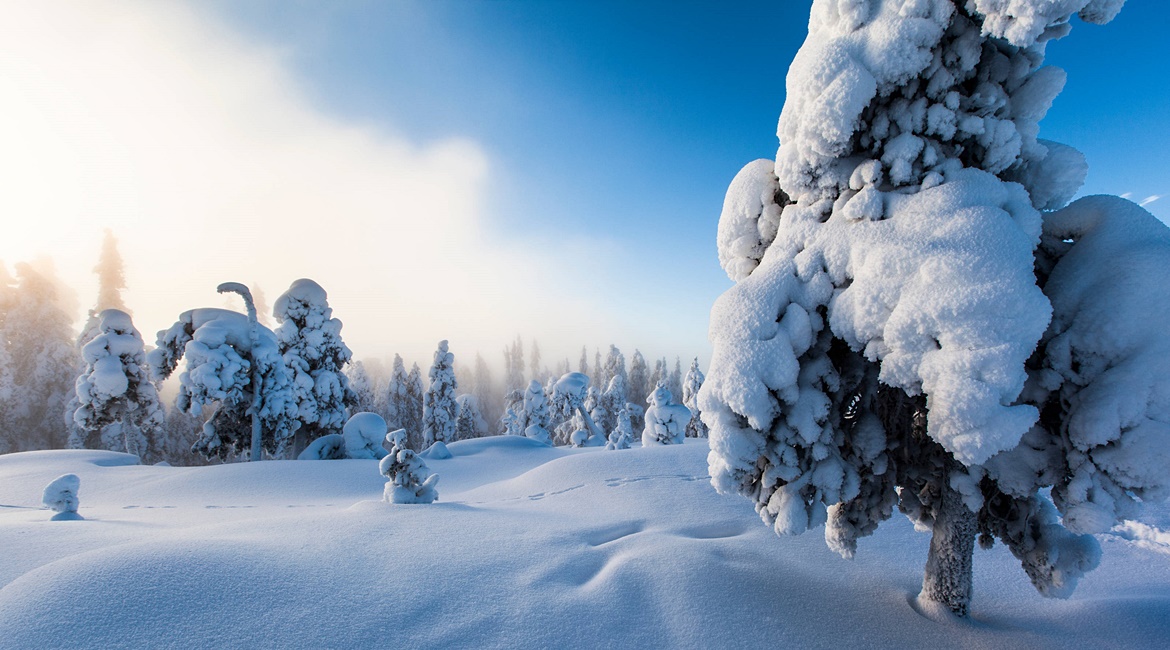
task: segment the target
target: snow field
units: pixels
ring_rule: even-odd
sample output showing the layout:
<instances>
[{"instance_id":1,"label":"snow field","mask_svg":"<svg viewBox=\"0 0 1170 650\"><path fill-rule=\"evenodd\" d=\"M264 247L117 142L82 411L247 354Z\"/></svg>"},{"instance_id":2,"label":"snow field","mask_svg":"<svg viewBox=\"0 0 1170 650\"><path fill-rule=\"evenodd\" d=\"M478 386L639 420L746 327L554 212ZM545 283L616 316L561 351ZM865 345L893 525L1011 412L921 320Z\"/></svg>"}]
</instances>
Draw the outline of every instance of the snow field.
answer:
<instances>
[{"instance_id":1,"label":"snow field","mask_svg":"<svg viewBox=\"0 0 1170 650\"><path fill-rule=\"evenodd\" d=\"M1104 559L1068 602L1040 598L1004 547L976 554L976 594L970 623L934 623L913 610L928 540L899 515L860 545L856 561L841 560L815 534L780 539L760 523L747 499L715 494L706 473L707 441L628 451L552 448L516 435L451 443L451 459L426 461L442 478L439 502L429 505L393 505L380 501L384 483L374 460L276 461L190 468L133 465L134 456L98 451L35 452L0 456L0 585L0 648L233 647L282 648L403 647L530 648L566 646L586 648L877 647L1161 647L1170 632L1170 555L1155 533L1168 519L1161 510L1149 519L1139 542L1122 535L1103 535ZM87 521L49 522L52 513L39 507L44 486L66 471L81 476L80 511Z\"/></svg>"}]
</instances>

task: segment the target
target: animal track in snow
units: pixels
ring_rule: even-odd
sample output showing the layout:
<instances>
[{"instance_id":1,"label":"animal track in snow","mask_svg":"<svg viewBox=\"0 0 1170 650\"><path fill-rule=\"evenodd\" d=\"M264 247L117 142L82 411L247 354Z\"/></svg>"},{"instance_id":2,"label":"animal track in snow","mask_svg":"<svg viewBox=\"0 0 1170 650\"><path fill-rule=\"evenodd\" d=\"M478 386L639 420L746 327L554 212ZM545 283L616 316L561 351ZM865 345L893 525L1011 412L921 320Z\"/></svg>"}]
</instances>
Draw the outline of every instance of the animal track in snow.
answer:
<instances>
[{"instance_id":1,"label":"animal track in snow","mask_svg":"<svg viewBox=\"0 0 1170 650\"><path fill-rule=\"evenodd\" d=\"M711 476L707 475L700 476L679 474L667 474L665 475L651 475L631 477L619 477L606 479L605 482L608 487L617 487L631 483L649 480L666 479L673 479L685 481L690 481L709 480Z\"/></svg>"}]
</instances>

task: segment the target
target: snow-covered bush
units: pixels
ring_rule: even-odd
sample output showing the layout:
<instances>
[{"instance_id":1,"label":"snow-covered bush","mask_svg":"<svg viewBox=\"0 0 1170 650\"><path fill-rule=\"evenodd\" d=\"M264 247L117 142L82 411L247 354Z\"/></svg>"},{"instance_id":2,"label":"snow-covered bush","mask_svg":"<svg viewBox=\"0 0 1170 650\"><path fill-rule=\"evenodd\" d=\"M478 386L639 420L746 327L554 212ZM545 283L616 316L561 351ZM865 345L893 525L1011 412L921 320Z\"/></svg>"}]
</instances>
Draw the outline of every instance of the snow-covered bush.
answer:
<instances>
[{"instance_id":1,"label":"snow-covered bush","mask_svg":"<svg viewBox=\"0 0 1170 650\"><path fill-rule=\"evenodd\" d=\"M341 338L342 321L332 317L325 290L312 279L298 279L275 301L273 315L279 324L275 331L280 351L289 370L295 393L298 427L296 434L298 447L324 435L339 432L346 420L347 408L355 402L355 396L342 369L350 361L352 354Z\"/></svg>"},{"instance_id":2,"label":"snow-covered bush","mask_svg":"<svg viewBox=\"0 0 1170 650\"><path fill-rule=\"evenodd\" d=\"M52 481L44 490L42 500L44 506L57 513L50 519L54 521L73 520L79 520L84 519L77 512L79 505L79 494L80 478L75 474L65 474Z\"/></svg>"},{"instance_id":3,"label":"snow-covered bush","mask_svg":"<svg viewBox=\"0 0 1170 650\"><path fill-rule=\"evenodd\" d=\"M436 441L453 441L454 437L458 409L455 392L457 386L453 367L454 355L448 351L448 341L442 340L434 356L434 362L429 372L430 384L424 395L423 426L423 445L428 447Z\"/></svg>"},{"instance_id":4,"label":"snow-covered bush","mask_svg":"<svg viewBox=\"0 0 1170 650\"><path fill-rule=\"evenodd\" d=\"M193 448L209 458L233 460L240 452L251 449L251 419L249 412L253 399L252 371L260 377L260 414L263 450L272 456L282 456L297 424L295 393L273 332L257 324L258 338L254 350L250 339L248 318L242 314L222 309L195 309L183 313L171 328L159 332L155 348L147 356L151 379L157 382L168 378L185 357L187 366L181 374L176 407L180 410L198 416L204 406L215 406L215 413L204 425L202 435Z\"/></svg>"},{"instance_id":5,"label":"snow-covered bush","mask_svg":"<svg viewBox=\"0 0 1170 650\"><path fill-rule=\"evenodd\" d=\"M629 413L626 408L622 407L618 412L615 421L615 427L609 435L605 448L608 450L615 450L630 449L633 438L633 430Z\"/></svg>"},{"instance_id":6,"label":"snow-covered bush","mask_svg":"<svg viewBox=\"0 0 1170 650\"><path fill-rule=\"evenodd\" d=\"M1105 23L1121 7L1121 0L1034 2L988 0L814 1L807 39L790 68L776 161L755 161L739 172L728 190L718 236L720 263L737 284L717 300L711 315L714 355L697 403L711 432L710 470L716 489L752 497L760 516L780 534L796 534L826 522L827 545L848 558L895 505L934 535L920 600L965 615L970 599L972 546L977 531L986 545L996 537L1008 545L1042 594L1064 596L1097 560L1096 540L1075 533L1098 530L1126 509L1115 506L1152 485L1150 473L1131 470L1128 444L1150 456L1166 453L1153 432L1169 399L1147 375L1139 391L1125 379L1114 383L1138 350L1154 349L1121 304L1141 279L1089 260L1111 245L1115 261L1131 253L1106 223L1137 210L1093 203L1042 216L1066 203L1082 183L1086 166L1072 148L1037 139L1039 122L1064 83L1064 72L1042 65L1046 42L1068 33L1070 16ZM1048 485L1072 533L1060 527L1038 489ZM1128 383L1130 400L1122 407L1095 398ZM1110 299L1085 301L1085 285L1109 284ZM1156 236L1142 259L1165 254ZM1092 312L1094 327L1069 325Z\"/></svg>"},{"instance_id":7,"label":"snow-covered bush","mask_svg":"<svg viewBox=\"0 0 1170 650\"><path fill-rule=\"evenodd\" d=\"M388 453L381 444L387 433L387 424L381 416L372 412L362 412L351 416L344 426L342 435L344 440L344 446L347 458L354 459L381 459Z\"/></svg>"},{"instance_id":8,"label":"snow-covered bush","mask_svg":"<svg viewBox=\"0 0 1170 650\"><path fill-rule=\"evenodd\" d=\"M675 403L665 381L661 381L647 399L649 405L644 414L645 425L642 435L642 443L644 447L671 444L682 444L685 439L685 429L691 417L691 411L685 406Z\"/></svg>"},{"instance_id":9,"label":"snow-covered bush","mask_svg":"<svg viewBox=\"0 0 1170 650\"><path fill-rule=\"evenodd\" d=\"M98 314L94 337L81 349L85 366L75 383L76 407L73 413L75 427L68 442L71 448L99 448L138 455L145 462L151 462L157 448L155 441L161 430L165 417L155 386L149 380L143 339L126 312L115 309L107 309Z\"/></svg>"},{"instance_id":10,"label":"snow-covered bush","mask_svg":"<svg viewBox=\"0 0 1170 650\"><path fill-rule=\"evenodd\" d=\"M432 503L439 497L436 488L439 477L430 473L424 461L413 451L406 447L406 431L399 429L387 434L386 439L391 445L390 451L379 463L380 473L388 479L384 492L384 500L391 503L402 504Z\"/></svg>"}]
</instances>

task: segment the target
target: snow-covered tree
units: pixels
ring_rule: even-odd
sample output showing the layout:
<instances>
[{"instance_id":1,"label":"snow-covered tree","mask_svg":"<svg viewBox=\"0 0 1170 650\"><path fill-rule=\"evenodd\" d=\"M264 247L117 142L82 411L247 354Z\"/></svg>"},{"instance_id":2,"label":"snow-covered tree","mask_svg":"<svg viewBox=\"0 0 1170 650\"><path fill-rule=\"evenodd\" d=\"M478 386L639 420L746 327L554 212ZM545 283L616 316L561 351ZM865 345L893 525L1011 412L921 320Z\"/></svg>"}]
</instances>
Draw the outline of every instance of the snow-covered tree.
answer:
<instances>
[{"instance_id":1,"label":"snow-covered tree","mask_svg":"<svg viewBox=\"0 0 1170 650\"><path fill-rule=\"evenodd\" d=\"M504 414L500 421L500 427L504 435L524 435L527 427L527 415L524 408L524 392L514 389L506 395L505 401L506 405Z\"/></svg>"},{"instance_id":2,"label":"snow-covered tree","mask_svg":"<svg viewBox=\"0 0 1170 650\"><path fill-rule=\"evenodd\" d=\"M644 404L652 386L649 382L650 377L648 365L640 351L636 349L631 359L626 388L627 392L627 401L641 408ZM643 423L641 415L631 414L636 431L642 429Z\"/></svg>"},{"instance_id":3,"label":"snow-covered tree","mask_svg":"<svg viewBox=\"0 0 1170 650\"><path fill-rule=\"evenodd\" d=\"M475 380L473 393L476 399L481 415L486 422L497 422L502 416L504 407L500 399L502 394L493 377L488 365L481 355L477 353L475 363Z\"/></svg>"},{"instance_id":4,"label":"snow-covered tree","mask_svg":"<svg viewBox=\"0 0 1170 650\"><path fill-rule=\"evenodd\" d=\"M615 450L630 449L633 438L633 430L629 411L624 407L619 410L615 419L615 425L608 437L606 448L608 450Z\"/></svg>"},{"instance_id":5,"label":"snow-covered tree","mask_svg":"<svg viewBox=\"0 0 1170 650\"><path fill-rule=\"evenodd\" d=\"M686 437L706 438L708 433L707 426L701 421L701 411L698 405L697 398L705 377L699 368L698 358L695 357L686 375L682 388L683 403L691 412L691 418L686 427Z\"/></svg>"},{"instance_id":6,"label":"snow-covered tree","mask_svg":"<svg viewBox=\"0 0 1170 650\"><path fill-rule=\"evenodd\" d=\"M683 376L681 368L681 359L677 356L674 368L669 374L667 387L671 391L673 396L678 400L683 394Z\"/></svg>"},{"instance_id":7,"label":"snow-covered tree","mask_svg":"<svg viewBox=\"0 0 1170 650\"><path fill-rule=\"evenodd\" d=\"M54 278L37 270L29 263L16 264L17 284L13 287L5 272L3 279L4 309L0 311L0 406L0 446L12 452L65 447L68 431L64 418L80 366L69 315L61 305L59 291Z\"/></svg>"},{"instance_id":8,"label":"snow-covered tree","mask_svg":"<svg viewBox=\"0 0 1170 650\"><path fill-rule=\"evenodd\" d=\"M458 412L455 391L457 387L453 369L454 355L448 351L448 342L444 340L439 342L438 348L434 356L434 361L428 373L430 384L424 396L423 427L423 446L428 447L436 442L449 442L454 440L455 429Z\"/></svg>"},{"instance_id":9,"label":"snow-covered tree","mask_svg":"<svg viewBox=\"0 0 1170 650\"><path fill-rule=\"evenodd\" d=\"M294 387L274 333L257 323L258 337L254 348L251 339L249 320L245 315L222 309L205 308L184 312L170 328L159 332L155 348L147 356L151 379L156 382L167 379L185 358L186 368L180 375L180 387L175 407L194 416L199 416L204 406L215 407L214 413L203 426L203 433L192 448L210 459L233 460L243 453L251 451L252 439L251 410L255 389L252 380L254 374L259 378L260 400L261 443L263 450L273 457L283 456L298 423Z\"/></svg>"},{"instance_id":10,"label":"snow-covered tree","mask_svg":"<svg viewBox=\"0 0 1170 650\"><path fill-rule=\"evenodd\" d=\"M348 372L347 377L353 400L350 410L354 413L374 412L376 399L373 382L362 361L355 361ZM379 435L379 441L384 436Z\"/></svg>"},{"instance_id":11,"label":"snow-covered tree","mask_svg":"<svg viewBox=\"0 0 1170 650\"><path fill-rule=\"evenodd\" d=\"M612 431L615 427L618 412L626 408L627 396L624 376L617 374L610 379L607 387L601 397L601 401L604 406L604 419L597 420L598 426L604 431ZM627 409L627 418L630 413Z\"/></svg>"},{"instance_id":12,"label":"snow-covered tree","mask_svg":"<svg viewBox=\"0 0 1170 650\"><path fill-rule=\"evenodd\" d=\"M1070 147L1037 139L1039 122L1064 83L1063 71L1042 65L1046 42L1066 35L1074 12L1087 22L1108 22L1123 0L1028 2L955 0L840 2L815 0L806 41L790 68L776 161L751 162L731 182L718 230L719 260L736 285L719 298L711 314L714 355L698 401L711 433L710 471L717 490L745 494L776 533L793 535L826 522L827 545L847 557L897 506L917 524L933 532L920 601L925 609L967 614L971 591L973 542L1004 541L1042 595L1067 596L1100 555L1092 536L1126 513L1134 499L1166 494L1165 459L1170 458L1170 375L1143 364L1165 364L1165 338L1151 312L1132 311L1135 299L1165 311L1167 288L1143 280L1170 262L1166 229L1138 207L1116 199L1088 198L1058 212L1085 179L1085 159ZM1039 491L1051 485L1056 508Z\"/></svg>"},{"instance_id":13,"label":"snow-covered tree","mask_svg":"<svg viewBox=\"0 0 1170 650\"><path fill-rule=\"evenodd\" d=\"M115 309L105 309L98 315L97 335L81 349L85 365L75 384L76 408L73 413L75 428L68 442L70 448L98 448L135 454L146 462L152 462L159 457L163 447L161 437L165 415L155 387L149 378L143 339L126 312Z\"/></svg>"},{"instance_id":14,"label":"snow-covered tree","mask_svg":"<svg viewBox=\"0 0 1170 650\"><path fill-rule=\"evenodd\" d=\"M354 396L343 369L353 355L341 338L342 321L332 317L325 290L311 279L299 279L292 283L289 289L276 300L272 314L279 324L275 332L280 345L280 351L290 372L294 387L299 426L295 434L294 455L319 436L339 432L347 419L347 407L353 404Z\"/></svg>"},{"instance_id":15,"label":"snow-covered tree","mask_svg":"<svg viewBox=\"0 0 1170 650\"><path fill-rule=\"evenodd\" d=\"M176 466L194 466L206 464L207 458L193 449L202 435L204 422L202 414L192 415L173 406L166 409L161 434L157 438L160 442L157 449L158 457L169 464Z\"/></svg>"},{"instance_id":16,"label":"snow-covered tree","mask_svg":"<svg viewBox=\"0 0 1170 650\"><path fill-rule=\"evenodd\" d=\"M537 380L531 380L523 396L523 405L525 426L524 433L527 437L539 440L548 444L552 444L552 435L549 429L550 425L550 411L549 404L545 390Z\"/></svg>"},{"instance_id":17,"label":"snow-covered tree","mask_svg":"<svg viewBox=\"0 0 1170 650\"><path fill-rule=\"evenodd\" d=\"M604 369L600 350L595 349L594 360L590 377L591 379L591 384L599 389L603 389L608 383L604 376Z\"/></svg>"},{"instance_id":18,"label":"snow-covered tree","mask_svg":"<svg viewBox=\"0 0 1170 650\"><path fill-rule=\"evenodd\" d=\"M426 389L420 368L417 363L413 363L408 375L406 384L407 390L406 411L403 417L403 427L407 432L407 444L413 448L421 449L423 444L423 434L424 426L423 419L425 411L424 405Z\"/></svg>"},{"instance_id":19,"label":"snow-covered tree","mask_svg":"<svg viewBox=\"0 0 1170 650\"><path fill-rule=\"evenodd\" d=\"M654 370L651 374L649 380L650 391L647 396L648 398L660 384L666 384L668 381L668 374L666 359L662 358L655 361L655 365Z\"/></svg>"},{"instance_id":20,"label":"snow-covered tree","mask_svg":"<svg viewBox=\"0 0 1170 650\"><path fill-rule=\"evenodd\" d=\"M629 381L627 373L625 360L624 356L616 346L611 344L609 351L604 362L603 381L600 385L609 386L613 378L620 375L623 379L623 385L628 386Z\"/></svg>"},{"instance_id":21,"label":"snow-covered tree","mask_svg":"<svg viewBox=\"0 0 1170 650\"><path fill-rule=\"evenodd\" d=\"M463 394L456 398L458 412L453 440L460 440L483 437L487 434L487 424L481 415L476 397L471 394Z\"/></svg>"},{"instance_id":22,"label":"snow-covered tree","mask_svg":"<svg viewBox=\"0 0 1170 650\"><path fill-rule=\"evenodd\" d=\"M569 441L573 442L574 446L583 446L588 438L595 436L600 440L604 440L606 436L598 428L584 407L589 387L589 377L583 373L567 373L557 380L553 387L553 394L550 404L553 411L560 414L564 422L571 423L574 417L579 417L580 421L571 425ZM585 432L585 438L581 440L575 440L570 436L578 431Z\"/></svg>"},{"instance_id":23,"label":"snow-covered tree","mask_svg":"<svg viewBox=\"0 0 1170 650\"><path fill-rule=\"evenodd\" d=\"M505 346L504 352L505 366L505 389L509 390L523 388L524 384L524 377L523 346L521 338L518 335L516 339L512 344Z\"/></svg>"},{"instance_id":24,"label":"snow-covered tree","mask_svg":"<svg viewBox=\"0 0 1170 650\"><path fill-rule=\"evenodd\" d=\"M407 420L408 412L407 400L408 388L408 378L403 359L399 354L395 354L390 377L384 392L382 409L389 427L393 429L403 429L410 430Z\"/></svg>"},{"instance_id":25,"label":"snow-covered tree","mask_svg":"<svg viewBox=\"0 0 1170 650\"><path fill-rule=\"evenodd\" d=\"M433 503L438 497L437 489L438 475L430 473L424 461L413 451L406 446L406 432L400 429L386 434L386 439L391 445L389 452L379 463L380 473L388 479L384 492L384 500L391 503L402 504L424 504Z\"/></svg>"},{"instance_id":26,"label":"snow-covered tree","mask_svg":"<svg viewBox=\"0 0 1170 650\"><path fill-rule=\"evenodd\" d=\"M103 243L98 263L93 269L98 278L98 295L94 306L90 311L77 343L79 350L97 335L99 326L99 316L105 309L116 309L129 314L129 310L124 303L120 293L126 288L124 265L117 247L117 240L111 229L105 229Z\"/></svg>"},{"instance_id":27,"label":"snow-covered tree","mask_svg":"<svg viewBox=\"0 0 1170 650\"><path fill-rule=\"evenodd\" d=\"M649 405L644 414L645 426L642 433L642 443L644 447L656 445L683 444L685 437L685 430L691 416L690 410L686 407L676 403L665 381L659 383L648 399Z\"/></svg>"},{"instance_id":28,"label":"snow-covered tree","mask_svg":"<svg viewBox=\"0 0 1170 650\"><path fill-rule=\"evenodd\" d=\"M530 361L530 377L539 381L542 379L541 362L541 352L537 341L534 339L531 346Z\"/></svg>"}]
</instances>

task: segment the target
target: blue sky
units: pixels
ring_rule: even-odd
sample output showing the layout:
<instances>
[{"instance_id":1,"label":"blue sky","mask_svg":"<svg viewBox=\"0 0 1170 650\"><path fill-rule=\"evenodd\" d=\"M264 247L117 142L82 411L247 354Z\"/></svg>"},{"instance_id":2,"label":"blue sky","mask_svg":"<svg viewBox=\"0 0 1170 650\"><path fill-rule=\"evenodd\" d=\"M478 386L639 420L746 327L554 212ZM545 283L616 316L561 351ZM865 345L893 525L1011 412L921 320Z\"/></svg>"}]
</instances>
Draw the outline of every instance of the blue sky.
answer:
<instances>
[{"instance_id":1,"label":"blue sky","mask_svg":"<svg viewBox=\"0 0 1170 650\"><path fill-rule=\"evenodd\" d=\"M260 283L271 300L295 277L310 276L325 284L358 357L402 352L424 363L438 338L450 338L456 353L479 349L492 358L508 337L539 338L550 356L576 356L581 345L639 347L650 356L707 356L706 325L711 302L730 284L716 263L715 232L725 189L738 170L752 159L773 157L788 65L805 36L809 2L671 2L464 0L307 2L296 0L112 3L97 0L74 5L32 4L10 8L0 55L36 71L0 88L15 130L0 135L29 142L0 155L13 181L3 207L61 220L0 243L0 258L10 262L48 252L86 307L102 228L111 226L123 241L131 305L147 338L185 308L223 301L209 290L224 279ZM1072 145L1087 154L1091 171L1083 193L1127 193L1137 201L1168 193L1170 15L1154 0L1131 0L1115 21L1104 27L1076 24L1070 37L1050 45L1048 61L1069 71L1069 83L1042 125L1041 136ZM151 231L186 231L183 249L207 252L195 267L182 268ZM448 287L454 297L434 297L404 285L429 278ZM1159 218L1170 221L1169 198L1146 205ZM247 222L252 243L222 233ZM332 255L315 257L304 247L328 240ZM45 183L31 156L62 177ZM73 196L58 196L58 187L90 188ZM313 234L325 215L329 235ZM259 260L256 239L271 249Z\"/></svg>"},{"instance_id":2,"label":"blue sky","mask_svg":"<svg viewBox=\"0 0 1170 650\"><path fill-rule=\"evenodd\" d=\"M744 163L776 152L775 124L784 100L783 84L788 64L804 38L809 2L707 2L515 1L344 2L332 5L255 1L220 3L219 10L244 31L284 46L321 107L350 119L383 123L421 140L455 133L479 140L502 167L492 194L492 214L505 227L539 232L553 238L600 234L628 243L628 250L599 252L612 274L605 282L628 287L618 298L633 307L657 275L675 291L694 287L685 309L701 310L727 283L714 258L714 232L726 184ZM1170 144L1169 14L1151 0L1133 0L1112 24L1102 27L1077 23L1071 36L1050 46L1049 62L1067 69L1070 82L1043 125L1042 136L1070 144L1087 154L1091 171L1083 193L1128 193L1137 201L1170 192L1166 147ZM1170 217L1169 200L1146 206L1165 221Z\"/></svg>"}]
</instances>

